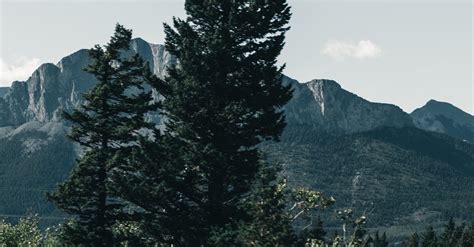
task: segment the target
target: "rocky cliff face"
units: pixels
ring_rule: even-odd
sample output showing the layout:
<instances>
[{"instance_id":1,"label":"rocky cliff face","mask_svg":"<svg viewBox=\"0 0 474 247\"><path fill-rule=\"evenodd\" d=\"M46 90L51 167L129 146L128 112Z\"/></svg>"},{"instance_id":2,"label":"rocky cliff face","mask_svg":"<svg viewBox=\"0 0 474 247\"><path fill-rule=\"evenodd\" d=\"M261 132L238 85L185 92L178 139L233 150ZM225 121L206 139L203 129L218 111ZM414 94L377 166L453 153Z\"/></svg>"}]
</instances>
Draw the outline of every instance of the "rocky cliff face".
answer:
<instances>
[{"instance_id":1,"label":"rocky cliff face","mask_svg":"<svg viewBox=\"0 0 474 247\"><path fill-rule=\"evenodd\" d=\"M330 131L338 131L344 133L353 133L366 131L385 126L388 127L405 127L413 125L410 116L395 105L377 103L373 103L343 89L337 82L330 80L313 80L309 82L301 84L296 81L286 77L284 82L293 84L294 95L293 99L289 102L285 108L287 119L289 125L306 126L315 130Z\"/></svg>"},{"instance_id":2,"label":"rocky cliff face","mask_svg":"<svg viewBox=\"0 0 474 247\"><path fill-rule=\"evenodd\" d=\"M51 121L60 121L61 112L64 110L68 111L77 107L81 102L81 95L93 86L96 82L95 78L91 75L83 70L91 61L87 50L82 49L64 58L56 65L49 63L41 65L32 75L27 81L15 81L7 94L3 98L0 96L0 126L17 126L30 121L36 121L44 123ZM166 67L175 62L174 58L170 54L164 50L164 46L160 45L150 44L141 39L134 39L131 43L131 54L124 54L129 55L138 53L149 63L152 71L160 77L164 77L166 73Z\"/></svg>"},{"instance_id":3,"label":"rocky cliff face","mask_svg":"<svg viewBox=\"0 0 474 247\"><path fill-rule=\"evenodd\" d=\"M431 100L422 107L417 109L410 114L416 127L426 130L442 133L464 140L474 143L474 116L471 115L448 103Z\"/></svg>"},{"instance_id":4,"label":"rocky cliff face","mask_svg":"<svg viewBox=\"0 0 474 247\"><path fill-rule=\"evenodd\" d=\"M412 126L411 117L395 105L373 103L369 102L341 88L339 84L331 80L315 80L301 84L285 76L285 83L290 83L294 89L294 97L285 108L289 126L303 127L321 131L352 133L371 130L384 126L397 127ZM0 98L0 126L17 126L30 121L36 121L44 123L51 121L60 121L62 110L69 111L77 107L81 102L81 94L91 88L96 82L95 78L83 70L91 61L87 50L82 49L64 58L57 64L42 64L26 82L14 82L9 92L2 101ZM131 42L131 51L123 56L138 54L149 63L151 70L158 76L163 78L166 74L166 67L176 62L175 58L165 51L164 46L151 44L139 38ZM150 116L153 120L159 122L163 120L158 116Z\"/></svg>"}]
</instances>

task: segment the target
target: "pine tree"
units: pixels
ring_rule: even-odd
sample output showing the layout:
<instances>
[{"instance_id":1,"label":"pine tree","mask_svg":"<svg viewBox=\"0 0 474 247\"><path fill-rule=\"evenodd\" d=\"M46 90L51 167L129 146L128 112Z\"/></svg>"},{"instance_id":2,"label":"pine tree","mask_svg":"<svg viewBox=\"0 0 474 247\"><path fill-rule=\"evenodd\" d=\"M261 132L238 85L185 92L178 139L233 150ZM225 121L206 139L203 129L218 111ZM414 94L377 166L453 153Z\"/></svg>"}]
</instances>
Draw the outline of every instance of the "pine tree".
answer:
<instances>
[{"instance_id":1,"label":"pine tree","mask_svg":"<svg viewBox=\"0 0 474 247\"><path fill-rule=\"evenodd\" d=\"M403 246L408 247L419 247L419 236L417 232L415 232L408 240L406 244Z\"/></svg>"},{"instance_id":2,"label":"pine tree","mask_svg":"<svg viewBox=\"0 0 474 247\"><path fill-rule=\"evenodd\" d=\"M366 241L365 240L365 244L364 247L374 247L374 240L371 235L368 235L368 237Z\"/></svg>"},{"instance_id":3,"label":"pine tree","mask_svg":"<svg viewBox=\"0 0 474 247\"><path fill-rule=\"evenodd\" d=\"M472 221L466 229L465 229L460 242L460 246L465 247L472 247L472 246L474 242L474 221Z\"/></svg>"},{"instance_id":4,"label":"pine tree","mask_svg":"<svg viewBox=\"0 0 474 247\"><path fill-rule=\"evenodd\" d=\"M169 69L166 85L160 92L164 96L163 109L168 120L161 144L166 156L156 165L155 174L161 178L161 184L155 180L155 195L159 195L160 201L152 201L151 211L156 212L154 223L163 238L180 246L205 245L210 237L231 227L237 227L242 224L252 225L252 213L245 205L256 182L256 176L266 165L257 146L264 141L278 141L285 124L284 114L281 109L292 96L291 87L282 85L282 67L278 68L276 59L282 50L290 16L290 9L285 0L231 0L215 1L189 0L185 2L186 20L174 19L174 28L165 24L166 40L166 49L178 59L178 65Z\"/></svg>"},{"instance_id":5,"label":"pine tree","mask_svg":"<svg viewBox=\"0 0 474 247\"><path fill-rule=\"evenodd\" d=\"M248 212L250 216L250 220L246 221L242 220L238 222L234 222L213 232L208 245L215 246L245 246L249 245L256 246L289 246L293 245L295 238L291 226L291 216L287 210L287 206L289 195L286 179L279 177L280 169L278 166L265 166L257 175L255 182L249 197L245 198L242 208Z\"/></svg>"},{"instance_id":6,"label":"pine tree","mask_svg":"<svg viewBox=\"0 0 474 247\"><path fill-rule=\"evenodd\" d=\"M380 241L379 231L376 231L374 239L374 247L380 247L381 239Z\"/></svg>"},{"instance_id":7,"label":"pine tree","mask_svg":"<svg viewBox=\"0 0 474 247\"><path fill-rule=\"evenodd\" d=\"M438 239L436 233L433 228L432 226L429 226L423 234L422 237L422 242L421 240L422 247L437 247L438 243Z\"/></svg>"},{"instance_id":8,"label":"pine tree","mask_svg":"<svg viewBox=\"0 0 474 247\"><path fill-rule=\"evenodd\" d=\"M440 245L443 246L455 246L457 242L460 239L456 239L456 225L452 217L451 217L448 222L445 226L445 229L443 233L441 234L440 239Z\"/></svg>"},{"instance_id":9,"label":"pine tree","mask_svg":"<svg viewBox=\"0 0 474 247\"><path fill-rule=\"evenodd\" d=\"M114 186L111 176L120 166L114 158L117 152L134 148L143 134L145 129L154 127L151 123L145 122L145 114L156 109L157 105L152 103L152 95L148 85L156 86L158 79L152 75L148 66L137 54L125 59L123 54L128 51L132 33L117 23L114 35L105 47L97 45L90 50L90 55L94 62L85 69L97 78L97 84L89 91L83 95L84 104L73 112L63 114L73 125L70 138L82 146L84 150L84 154L78 161L69 179L58 187L57 191L48 196L54 202L58 208L73 216L73 220L63 226L64 238L65 243L74 245L85 244L92 246L113 246L114 239L111 227L116 221L116 215L124 205L114 191Z\"/></svg>"},{"instance_id":10,"label":"pine tree","mask_svg":"<svg viewBox=\"0 0 474 247\"><path fill-rule=\"evenodd\" d=\"M380 241L379 246L382 247L387 247L389 243L388 244L386 233L384 232Z\"/></svg>"}]
</instances>

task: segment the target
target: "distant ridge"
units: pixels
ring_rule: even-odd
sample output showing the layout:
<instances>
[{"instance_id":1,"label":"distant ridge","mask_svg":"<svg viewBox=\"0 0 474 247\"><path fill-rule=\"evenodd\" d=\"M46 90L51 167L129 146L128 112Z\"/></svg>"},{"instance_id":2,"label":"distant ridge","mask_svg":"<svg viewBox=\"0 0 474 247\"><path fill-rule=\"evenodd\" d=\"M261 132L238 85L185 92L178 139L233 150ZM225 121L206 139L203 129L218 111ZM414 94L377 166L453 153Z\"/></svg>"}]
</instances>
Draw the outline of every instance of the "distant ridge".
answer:
<instances>
[{"instance_id":1,"label":"distant ridge","mask_svg":"<svg viewBox=\"0 0 474 247\"><path fill-rule=\"evenodd\" d=\"M446 134L454 137L474 143L474 116L471 115L463 111L450 103L442 102L434 100L430 100L422 107L417 109L410 114L412 116L415 126L422 129Z\"/></svg>"},{"instance_id":2,"label":"distant ridge","mask_svg":"<svg viewBox=\"0 0 474 247\"><path fill-rule=\"evenodd\" d=\"M370 102L342 88L336 81L325 79L316 79L306 83L299 83L295 80L286 77L284 83L293 85L294 93L293 99L285 106L285 112L289 125L302 126L306 126L315 129L333 132L348 133L353 133L367 131L383 127L395 127L399 128L413 126L411 117L396 105Z\"/></svg>"}]
</instances>

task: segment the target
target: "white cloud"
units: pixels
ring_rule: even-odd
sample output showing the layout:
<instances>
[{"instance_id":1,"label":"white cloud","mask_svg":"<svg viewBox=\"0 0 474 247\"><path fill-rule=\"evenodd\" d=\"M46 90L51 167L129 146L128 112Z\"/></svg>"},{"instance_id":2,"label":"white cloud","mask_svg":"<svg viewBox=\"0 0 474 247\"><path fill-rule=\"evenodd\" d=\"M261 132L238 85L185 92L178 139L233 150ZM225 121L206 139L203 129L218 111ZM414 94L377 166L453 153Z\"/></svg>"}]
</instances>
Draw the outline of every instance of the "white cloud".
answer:
<instances>
[{"instance_id":1,"label":"white cloud","mask_svg":"<svg viewBox=\"0 0 474 247\"><path fill-rule=\"evenodd\" d=\"M324 47L321 51L321 53L330 57L336 60L343 60L347 58L356 58L361 60L379 57L382 53L382 49L378 45L373 42L369 40L362 40L354 44L349 42L337 40L331 40L326 43Z\"/></svg>"},{"instance_id":2,"label":"white cloud","mask_svg":"<svg viewBox=\"0 0 474 247\"><path fill-rule=\"evenodd\" d=\"M31 58L21 57L12 62L13 63L8 63L1 58L0 59L0 86L10 86L11 82L18 80L26 80L34 71L34 70L38 68L40 64L40 59L36 58Z\"/></svg>"}]
</instances>

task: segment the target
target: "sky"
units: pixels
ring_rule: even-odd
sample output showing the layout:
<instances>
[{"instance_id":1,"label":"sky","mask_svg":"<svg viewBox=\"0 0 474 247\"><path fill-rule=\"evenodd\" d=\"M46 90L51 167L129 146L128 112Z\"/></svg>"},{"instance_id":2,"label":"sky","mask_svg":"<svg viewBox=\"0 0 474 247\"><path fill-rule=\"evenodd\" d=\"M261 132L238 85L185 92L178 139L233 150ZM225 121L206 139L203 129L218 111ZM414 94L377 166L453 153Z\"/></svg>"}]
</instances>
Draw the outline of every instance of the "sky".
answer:
<instances>
[{"instance_id":1,"label":"sky","mask_svg":"<svg viewBox=\"0 0 474 247\"><path fill-rule=\"evenodd\" d=\"M301 82L324 78L336 80L344 88L370 101L396 104L408 113L421 106L431 99L449 102L474 115L473 43L474 37L473 1L468 0L288 0L292 8L291 30L287 34L286 45L278 61L286 64L285 74ZM118 22L134 30L134 37L140 37L152 43L164 43L163 22L170 22L173 16L184 17L183 0L0 0L0 86L9 86L13 80L26 80L41 63L50 62L56 63L63 57L80 49L106 43L113 33L114 25Z\"/></svg>"}]
</instances>

